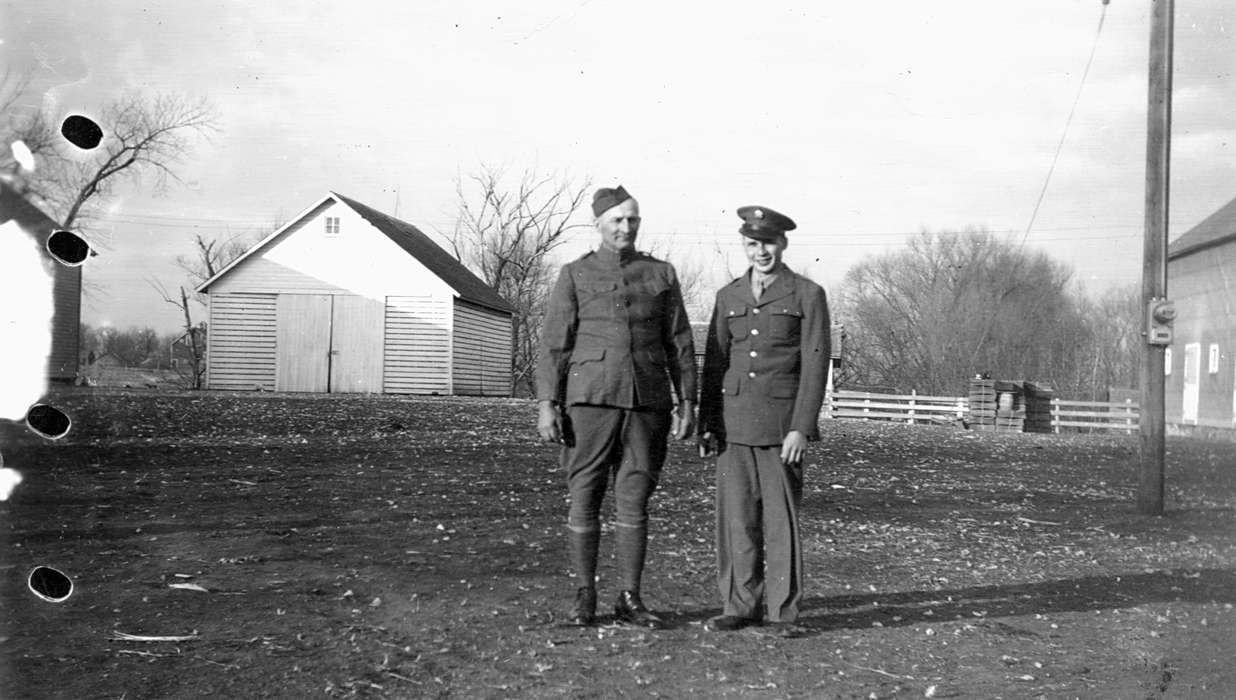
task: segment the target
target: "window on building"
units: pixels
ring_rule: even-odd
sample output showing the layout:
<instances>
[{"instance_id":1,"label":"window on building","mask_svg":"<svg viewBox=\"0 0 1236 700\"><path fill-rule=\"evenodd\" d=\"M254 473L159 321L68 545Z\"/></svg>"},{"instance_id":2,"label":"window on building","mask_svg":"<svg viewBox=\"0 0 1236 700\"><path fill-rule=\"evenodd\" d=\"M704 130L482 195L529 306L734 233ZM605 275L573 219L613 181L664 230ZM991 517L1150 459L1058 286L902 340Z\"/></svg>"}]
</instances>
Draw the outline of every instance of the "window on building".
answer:
<instances>
[{"instance_id":1,"label":"window on building","mask_svg":"<svg viewBox=\"0 0 1236 700\"><path fill-rule=\"evenodd\" d=\"M1172 372L1172 350L1170 347L1165 349L1164 366L1164 372L1165 376L1170 376Z\"/></svg>"},{"instance_id":2,"label":"window on building","mask_svg":"<svg viewBox=\"0 0 1236 700\"><path fill-rule=\"evenodd\" d=\"M1219 363L1220 359L1219 346L1215 343L1211 343L1209 346L1208 373L1212 374L1217 374L1219 371Z\"/></svg>"},{"instance_id":3,"label":"window on building","mask_svg":"<svg viewBox=\"0 0 1236 700\"><path fill-rule=\"evenodd\" d=\"M325 234L329 236L339 235L340 230L340 217L325 217Z\"/></svg>"}]
</instances>

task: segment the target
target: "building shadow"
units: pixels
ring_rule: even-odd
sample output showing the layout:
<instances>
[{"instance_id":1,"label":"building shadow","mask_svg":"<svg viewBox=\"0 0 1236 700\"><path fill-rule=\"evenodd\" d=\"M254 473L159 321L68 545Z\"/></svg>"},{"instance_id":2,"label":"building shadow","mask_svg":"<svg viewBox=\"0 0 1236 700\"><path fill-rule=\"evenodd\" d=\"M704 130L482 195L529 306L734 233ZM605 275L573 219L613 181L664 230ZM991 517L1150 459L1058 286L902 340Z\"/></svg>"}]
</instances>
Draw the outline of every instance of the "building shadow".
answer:
<instances>
[{"instance_id":1,"label":"building shadow","mask_svg":"<svg viewBox=\"0 0 1236 700\"><path fill-rule=\"evenodd\" d=\"M1174 569L1154 572L1082 577L1041 582L945 589L812 597L803 600L798 621L803 636L812 636L838 630L937 624L967 620L989 625L1006 634L1032 636L1038 633L992 618L1012 618L1024 616L1129 608L1151 603L1176 602L1201 603L1236 603L1236 572L1219 569ZM665 614L672 627L703 621L721 612L719 608L713 607Z\"/></svg>"},{"instance_id":2,"label":"building shadow","mask_svg":"<svg viewBox=\"0 0 1236 700\"><path fill-rule=\"evenodd\" d=\"M1152 603L1173 602L1208 603L1236 603L1236 572L1219 569L1177 569L1145 573L1093 576L1038 582L935 590L818 597L805 599L799 622L808 629L817 630L871 628L876 623L888 627L967 620L1126 608Z\"/></svg>"}]
</instances>

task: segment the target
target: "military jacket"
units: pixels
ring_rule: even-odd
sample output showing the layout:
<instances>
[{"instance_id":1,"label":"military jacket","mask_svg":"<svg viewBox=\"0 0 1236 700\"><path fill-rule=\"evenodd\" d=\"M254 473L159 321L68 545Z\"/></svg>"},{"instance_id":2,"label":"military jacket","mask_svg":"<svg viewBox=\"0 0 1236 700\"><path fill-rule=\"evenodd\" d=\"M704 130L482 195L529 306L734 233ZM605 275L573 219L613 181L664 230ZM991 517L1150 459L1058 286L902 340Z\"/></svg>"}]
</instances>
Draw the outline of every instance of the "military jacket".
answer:
<instances>
[{"instance_id":1,"label":"military jacket","mask_svg":"<svg viewBox=\"0 0 1236 700\"><path fill-rule=\"evenodd\" d=\"M678 398L695 401L697 391L694 346L677 276L671 264L642 253L619 254L603 247L563 266L549 297L542 329L536 378L537 398L566 405L585 404L630 408L646 407L667 408L673 404L675 390Z\"/></svg>"},{"instance_id":2,"label":"military jacket","mask_svg":"<svg viewBox=\"0 0 1236 700\"><path fill-rule=\"evenodd\" d=\"M711 432L731 443L755 446L780 445L790 430L797 430L813 441L819 438L818 416L824 396L830 361L830 320L825 292L819 285L783 267L757 302L751 290L750 271L718 291L709 331L704 364L700 409L700 431Z\"/></svg>"}]
</instances>

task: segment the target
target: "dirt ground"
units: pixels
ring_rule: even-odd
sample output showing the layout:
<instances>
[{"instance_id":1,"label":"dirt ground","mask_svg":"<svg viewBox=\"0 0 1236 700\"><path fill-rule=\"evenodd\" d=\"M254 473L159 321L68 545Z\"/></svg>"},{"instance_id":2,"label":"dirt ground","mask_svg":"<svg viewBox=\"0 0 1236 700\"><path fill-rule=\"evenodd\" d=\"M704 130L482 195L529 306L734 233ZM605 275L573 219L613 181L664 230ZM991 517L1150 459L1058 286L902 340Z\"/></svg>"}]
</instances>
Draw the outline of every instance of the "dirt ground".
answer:
<instances>
[{"instance_id":1,"label":"dirt ground","mask_svg":"<svg viewBox=\"0 0 1236 700\"><path fill-rule=\"evenodd\" d=\"M1168 515L1148 518L1135 512L1137 437L994 434L939 427L829 421L809 456L803 519L807 589L801 639L776 639L751 631L708 633L701 623L719 612L714 580L712 466L695 457L692 443L675 444L653 505L645 600L669 619L672 628L659 633L618 625L608 618L585 630L562 625L572 595L565 552L565 490L552 447L534 441L534 406L526 401L215 393L170 393L64 388L51 399L75 420L68 438L47 443L14 424L0 424L0 453L26 479L1 507L0 696L7 698L355 697L374 698L1236 698L1236 443L1169 438ZM71 576L76 589L64 603L43 602L27 590L27 575L42 564ZM606 609L616 593L608 534L602 544L601 595ZM125 634L181 639L148 642Z\"/></svg>"}]
</instances>

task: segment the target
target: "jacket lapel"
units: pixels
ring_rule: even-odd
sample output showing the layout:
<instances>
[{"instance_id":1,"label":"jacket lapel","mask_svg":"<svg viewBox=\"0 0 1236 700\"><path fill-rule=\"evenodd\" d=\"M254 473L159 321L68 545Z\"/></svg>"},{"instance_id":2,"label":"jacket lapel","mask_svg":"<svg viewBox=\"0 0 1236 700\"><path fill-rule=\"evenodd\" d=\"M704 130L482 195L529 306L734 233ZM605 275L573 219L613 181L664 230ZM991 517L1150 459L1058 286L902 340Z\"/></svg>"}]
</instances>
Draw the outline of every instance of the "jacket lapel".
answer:
<instances>
[{"instance_id":1,"label":"jacket lapel","mask_svg":"<svg viewBox=\"0 0 1236 700\"><path fill-rule=\"evenodd\" d=\"M753 307L758 305L752 292L751 285L751 272L749 269L747 273L741 276L730 283L731 291L743 303L749 307Z\"/></svg>"}]
</instances>

